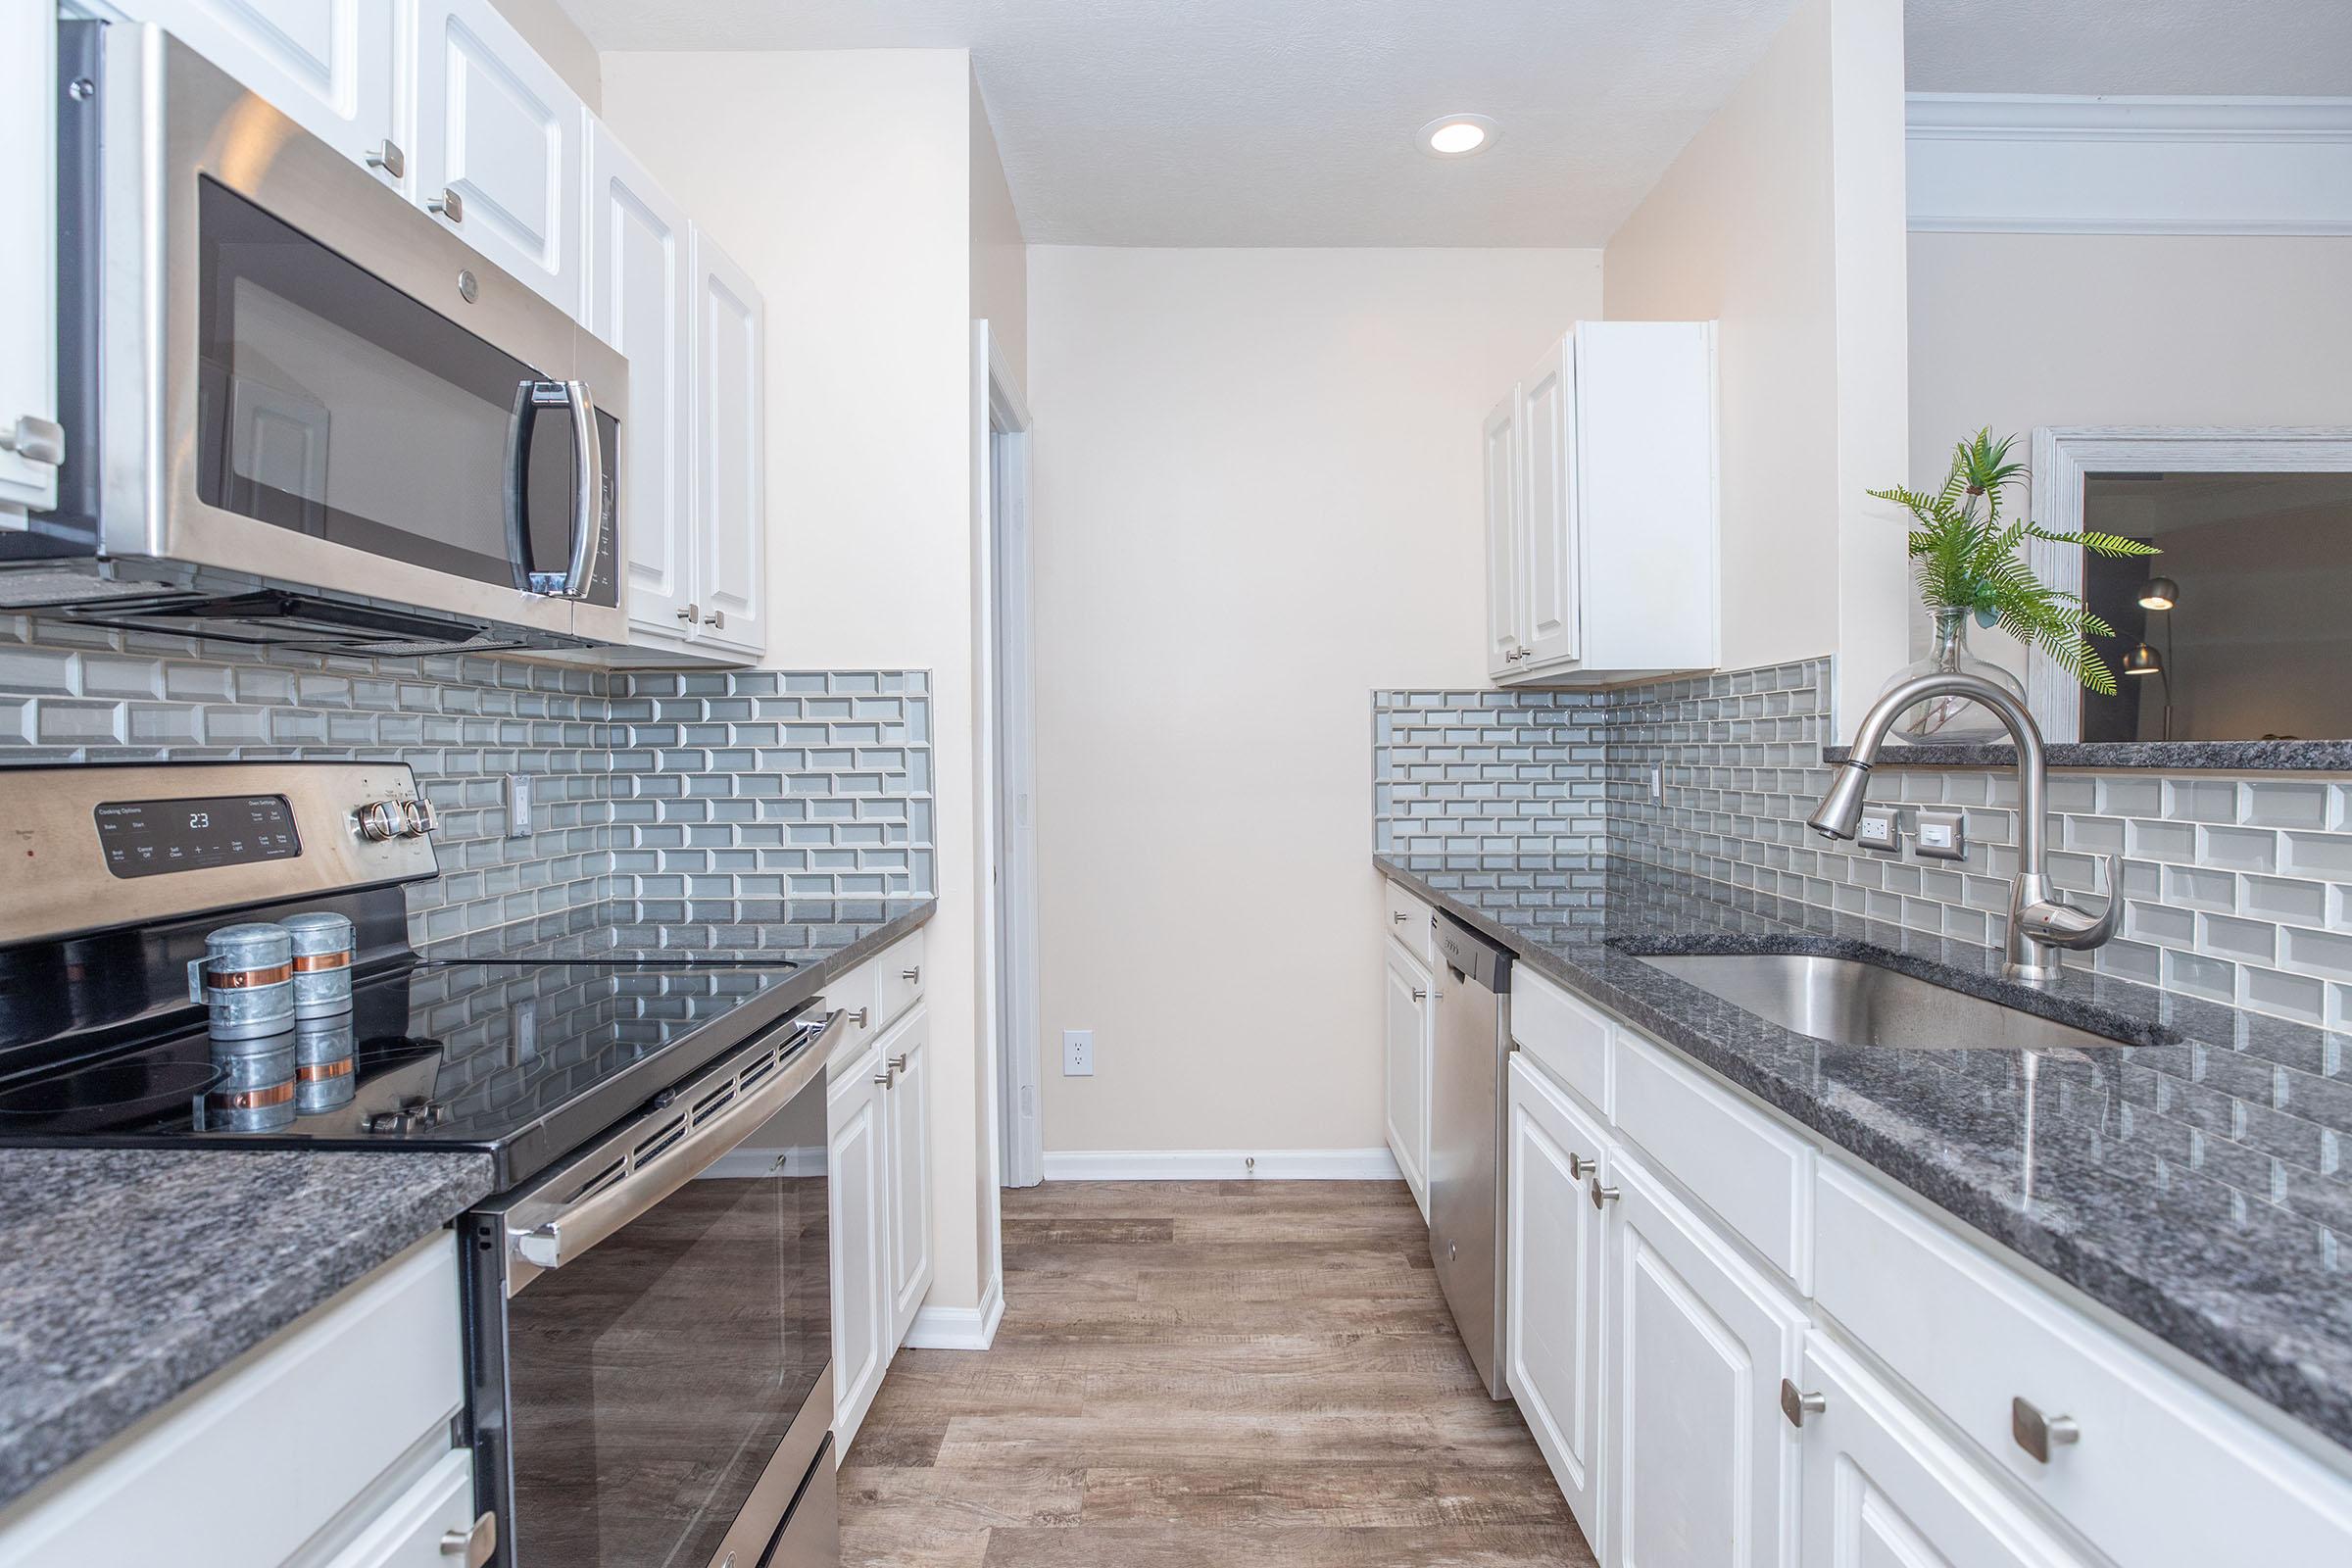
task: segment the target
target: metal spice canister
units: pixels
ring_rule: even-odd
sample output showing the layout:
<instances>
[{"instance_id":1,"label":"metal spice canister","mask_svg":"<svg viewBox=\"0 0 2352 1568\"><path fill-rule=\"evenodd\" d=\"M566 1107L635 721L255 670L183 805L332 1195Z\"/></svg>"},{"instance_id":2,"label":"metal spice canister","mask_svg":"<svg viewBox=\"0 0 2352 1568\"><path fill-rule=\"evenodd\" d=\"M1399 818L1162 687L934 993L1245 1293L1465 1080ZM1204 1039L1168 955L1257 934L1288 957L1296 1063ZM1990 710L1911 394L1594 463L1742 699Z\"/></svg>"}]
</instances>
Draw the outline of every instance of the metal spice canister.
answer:
<instances>
[{"instance_id":1,"label":"metal spice canister","mask_svg":"<svg viewBox=\"0 0 2352 1568\"><path fill-rule=\"evenodd\" d=\"M215 1037L211 1060L222 1075L206 1096L206 1123L209 1128L238 1132L268 1131L291 1124L296 1112L296 1044L293 1032L284 1030L274 1035L229 1040Z\"/></svg>"},{"instance_id":2,"label":"metal spice canister","mask_svg":"<svg viewBox=\"0 0 2352 1568\"><path fill-rule=\"evenodd\" d=\"M295 1028L295 1107L299 1114L314 1114L350 1102L355 1094L355 1029L352 1014L347 1011L330 1017L298 1019Z\"/></svg>"},{"instance_id":3,"label":"metal spice canister","mask_svg":"<svg viewBox=\"0 0 2352 1568\"><path fill-rule=\"evenodd\" d=\"M302 1019L319 1019L350 1011L352 1004L352 965L354 955L354 925L346 916L326 911L310 911L290 916L280 923L290 936L295 1016Z\"/></svg>"},{"instance_id":4,"label":"metal spice canister","mask_svg":"<svg viewBox=\"0 0 2352 1568\"><path fill-rule=\"evenodd\" d=\"M217 1041L248 1040L288 1030L295 1011L292 937L282 926L267 923L247 923L219 928L206 936L206 956L189 962L189 999L209 1007L208 1032Z\"/></svg>"}]
</instances>

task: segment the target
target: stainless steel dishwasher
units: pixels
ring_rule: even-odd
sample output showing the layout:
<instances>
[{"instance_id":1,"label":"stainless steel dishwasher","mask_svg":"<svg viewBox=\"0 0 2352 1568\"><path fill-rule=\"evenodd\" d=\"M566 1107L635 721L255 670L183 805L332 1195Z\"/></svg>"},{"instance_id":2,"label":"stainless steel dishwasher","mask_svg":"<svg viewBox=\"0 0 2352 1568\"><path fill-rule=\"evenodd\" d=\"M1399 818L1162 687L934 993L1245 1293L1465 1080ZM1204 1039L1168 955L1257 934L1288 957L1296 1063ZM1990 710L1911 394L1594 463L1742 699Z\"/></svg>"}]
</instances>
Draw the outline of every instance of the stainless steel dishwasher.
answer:
<instances>
[{"instance_id":1,"label":"stainless steel dishwasher","mask_svg":"<svg viewBox=\"0 0 2352 1568\"><path fill-rule=\"evenodd\" d=\"M1433 1070L1428 1191L1432 1250L1437 1272L1465 1346L1492 1396L1508 1397L1503 1373L1505 1235L1502 1223L1505 1174L1504 1099L1509 1034L1510 953L1441 911L1433 922L1441 965Z\"/></svg>"}]
</instances>

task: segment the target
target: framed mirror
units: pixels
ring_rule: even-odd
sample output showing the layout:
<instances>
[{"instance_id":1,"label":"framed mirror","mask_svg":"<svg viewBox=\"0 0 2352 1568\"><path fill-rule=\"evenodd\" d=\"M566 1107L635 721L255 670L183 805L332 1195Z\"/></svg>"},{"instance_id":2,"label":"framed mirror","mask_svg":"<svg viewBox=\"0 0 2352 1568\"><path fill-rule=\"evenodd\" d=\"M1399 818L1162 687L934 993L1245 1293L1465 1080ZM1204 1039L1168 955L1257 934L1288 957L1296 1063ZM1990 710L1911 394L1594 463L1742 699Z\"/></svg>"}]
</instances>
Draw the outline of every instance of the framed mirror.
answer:
<instances>
[{"instance_id":1,"label":"framed mirror","mask_svg":"<svg viewBox=\"0 0 2352 1568\"><path fill-rule=\"evenodd\" d=\"M2117 676L2117 696L2089 693L2036 649L2027 656L2029 703L2051 742L2157 743L2352 740L2352 429L2224 429L2127 427L2043 427L2033 433L2033 518L2051 531L2094 530L2147 541L2161 553L2138 559L2085 558L2081 548L2032 541L2030 563L2047 585L2079 594L2117 633L2093 643ZM2141 765L2164 765L2160 755L2132 759Z\"/></svg>"}]
</instances>

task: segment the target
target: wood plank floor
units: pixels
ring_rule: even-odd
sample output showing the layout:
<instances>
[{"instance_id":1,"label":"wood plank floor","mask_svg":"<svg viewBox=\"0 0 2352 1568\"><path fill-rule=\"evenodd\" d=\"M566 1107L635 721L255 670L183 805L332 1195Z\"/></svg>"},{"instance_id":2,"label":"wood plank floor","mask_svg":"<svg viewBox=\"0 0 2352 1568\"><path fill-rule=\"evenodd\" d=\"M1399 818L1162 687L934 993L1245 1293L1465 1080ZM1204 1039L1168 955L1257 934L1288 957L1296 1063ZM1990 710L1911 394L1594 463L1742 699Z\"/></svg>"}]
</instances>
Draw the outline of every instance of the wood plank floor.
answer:
<instances>
[{"instance_id":1,"label":"wood plank floor","mask_svg":"<svg viewBox=\"0 0 2352 1568\"><path fill-rule=\"evenodd\" d=\"M1006 1312L991 1352L901 1351L841 1471L844 1563L855 1568L1511 1568L1536 1564L1590 1568L1593 1561L1514 1407L1488 1398L1452 1326L1431 1265L1424 1223L1401 1183L1057 1183L1004 1195Z\"/></svg>"}]
</instances>

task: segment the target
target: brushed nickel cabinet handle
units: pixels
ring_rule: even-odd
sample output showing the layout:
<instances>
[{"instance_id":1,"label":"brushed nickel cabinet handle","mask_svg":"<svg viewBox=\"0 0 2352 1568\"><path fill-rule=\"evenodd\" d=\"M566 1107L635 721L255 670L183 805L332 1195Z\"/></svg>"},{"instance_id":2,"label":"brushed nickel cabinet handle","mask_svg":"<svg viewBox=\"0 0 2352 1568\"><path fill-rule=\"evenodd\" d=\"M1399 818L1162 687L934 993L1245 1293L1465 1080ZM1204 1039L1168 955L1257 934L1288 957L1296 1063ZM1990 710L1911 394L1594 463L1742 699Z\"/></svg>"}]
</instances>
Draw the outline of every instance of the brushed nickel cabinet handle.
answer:
<instances>
[{"instance_id":1,"label":"brushed nickel cabinet handle","mask_svg":"<svg viewBox=\"0 0 2352 1568\"><path fill-rule=\"evenodd\" d=\"M368 167L378 169L392 178L399 179L405 176L405 154L398 144L386 138L365 156Z\"/></svg>"},{"instance_id":2,"label":"brushed nickel cabinet handle","mask_svg":"<svg viewBox=\"0 0 2352 1568\"><path fill-rule=\"evenodd\" d=\"M1409 920L1409 911L1393 911L1392 918L1395 923L1403 924Z\"/></svg>"},{"instance_id":3,"label":"brushed nickel cabinet handle","mask_svg":"<svg viewBox=\"0 0 2352 1568\"><path fill-rule=\"evenodd\" d=\"M901 975L903 980L910 984L919 984L921 975L921 969L919 965L902 970Z\"/></svg>"},{"instance_id":4,"label":"brushed nickel cabinet handle","mask_svg":"<svg viewBox=\"0 0 2352 1568\"><path fill-rule=\"evenodd\" d=\"M1784 1416L1792 1427L1802 1429L1806 1414L1819 1414L1826 1410L1826 1396L1818 1393L1801 1392L1794 1383L1785 1378L1781 1382L1780 1402Z\"/></svg>"},{"instance_id":5,"label":"brushed nickel cabinet handle","mask_svg":"<svg viewBox=\"0 0 2352 1568\"><path fill-rule=\"evenodd\" d=\"M1620 1196L1620 1189L1613 1187L1603 1187L1596 1175L1591 1178L1588 1191L1591 1201L1595 1210L1601 1209L1604 1203L1617 1200Z\"/></svg>"},{"instance_id":6,"label":"brushed nickel cabinet handle","mask_svg":"<svg viewBox=\"0 0 2352 1568\"><path fill-rule=\"evenodd\" d=\"M446 188L440 194L426 202L427 210L442 217L454 224L462 224L464 220L464 205L461 194L452 189Z\"/></svg>"},{"instance_id":7,"label":"brushed nickel cabinet handle","mask_svg":"<svg viewBox=\"0 0 2352 1568\"><path fill-rule=\"evenodd\" d=\"M863 1006L854 1010L845 1010L847 1016L860 1029L868 1027L868 1008Z\"/></svg>"},{"instance_id":8,"label":"brushed nickel cabinet handle","mask_svg":"<svg viewBox=\"0 0 2352 1568\"><path fill-rule=\"evenodd\" d=\"M888 1066L894 1072L901 1073L906 1072L908 1058L906 1054L902 1054L888 1058Z\"/></svg>"},{"instance_id":9,"label":"brushed nickel cabinet handle","mask_svg":"<svg viewBox=\"0 0 2352 1568\"><path fill-rule=\"evenodd\" d=\"M1597 1171L1598 1159L1588 1159L1571 1152L1568 1157L1571 1180L1583 1180L1589 1175Z\"/></svg>"},{"instance_id":10,"label":"brushed nickel cabinet handle","mask_svg":"<svg viewBox=\"0 0 2352 1568\"><path fill-rule=\"evenodd\" d=\"M444 1533L439 1544L439 1553L445 1556L459 1557L466 1568L480 1568L488 1562L496 1547L496 1516L494 1512L483 1512L466 1530L451 1530Z\"/></svg>"},{"instance_id":11,"label":"brushed nickel cabinet handle","mask_svg":"<svg viewBox=\"0 0 2352 1568\"><path fill-rule=\"evenodd\" d=\"M695 603L690 602L676 610L675 615L679 620L691 624L699 620L699 608Z\"/></svg>"},{"instance_id":12,"label":"brushed nickel cabinet handle","mask_svg":"<svg viewBox=\"0 0 2352 1568\"><path fill-rule=\"evenodd\" d=\"M724 627L724 611L713 610L703 616L703 623L713 628Z\"/></svg>"},{"instance_id":13,"label":"brushed nickel cabinet handle","mask_svg":"<svg viewBox=\"0 0 2352 1568\"><path fill-rule=\"evenodd\" d=\"M895 1087L896 1070L895 1065L873 1075L872 1082L887 1089Z\"/></svg>"},{"instance_id":14,"label":"brushed nickel cabinet handle","mask_svg":"<svg viewBox=\"0 0 2352 1568\"><path fill-rule=\"evenodd\" d=\"M1427 1001L1429 994L1426 989L1417 987L1411 989L1411 999L1417 1003Z\"/></svg>"},{"instance_id":15,"label":"brushed nickel cabinet handle","mask_svg":"<svg viewBox=\"0 0 2352 1568\"><path fill-rule=\"evenodd\" d=\"M2046 1416L2034 1405L2023 1397L2014 1397L2012 1404L2012 1435L2019 1446L2040 1463L2049 1464L2053 1447L2075 1445L2081 1441L2082 1433L2077 1421L2065 1415Z\"/></svg>"}]
</instances>

